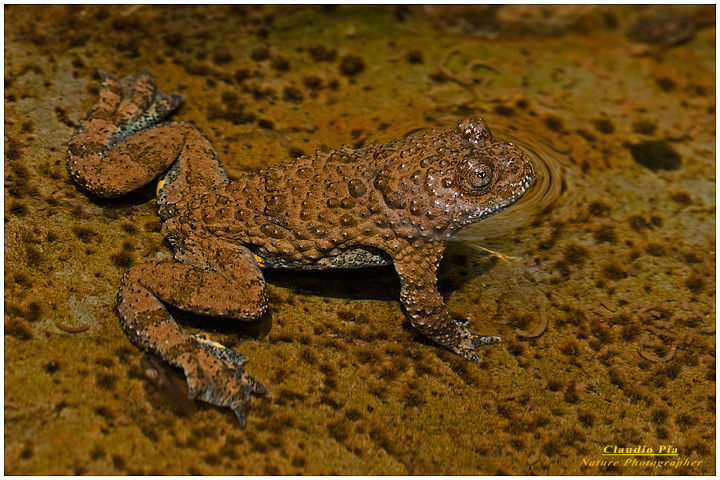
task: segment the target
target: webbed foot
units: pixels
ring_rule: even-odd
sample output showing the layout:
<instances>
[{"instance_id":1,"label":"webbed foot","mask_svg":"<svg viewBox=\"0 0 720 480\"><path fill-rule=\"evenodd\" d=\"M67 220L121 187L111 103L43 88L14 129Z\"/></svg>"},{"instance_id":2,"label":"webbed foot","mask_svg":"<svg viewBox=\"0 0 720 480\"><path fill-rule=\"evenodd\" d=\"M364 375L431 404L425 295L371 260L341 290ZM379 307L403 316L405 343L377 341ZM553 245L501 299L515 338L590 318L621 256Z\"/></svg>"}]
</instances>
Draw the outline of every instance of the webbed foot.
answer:
<instances>
[{"instance_id":1,"label":"webbed foot","mask_svg":"<svg viewBox=\"0 0 720 480\"><path fill-rule=\"evenodd\" d=\"M450 348L452 351L465 358L476 363L481 363L482 359L475 351L474 349L479 346L496 344L502 342L501 337L485 335L481 335L470 332L467 326L468 322L457 322L459 329L459 340L455 347Z\"/></svg>"},{"instance_id":2,"label":"webbed foot","mask_svg":"<svg viewBox=\"0 0 720 480\"><path fill-rule=\"evenodd\" d=\"M181 96L174 94L167 95L156 88L153 77L147 69L137 74L119 79L114 75L100 71L101 85L99 98L68 143L67 162L68 170L75 181L84 188L95 195L104 198L113 198L142 187L163 172L178 156L188 129L161 122L181 103Z\"/></svg>"},{"instance_id":3,"label":"webbed foot","mask_svg":"<svg viewBox=\"0 0 720 480\"><path fill-rule=\"evenodd\" d=\"M117 128L112 143L157 123L166 117L182 103L182 97L175 93L167 95L156 88L154 78L148 68L135 75L130 75L120 79L115 75L99 70L101 80L100 97L89 114L89 119L102 118L111 122Z\"/></svg>"},{"instance_id":4,"label":"webbed foot","mask_svg":"<svg viewBox=\"0 0 720 480\"><path fill-rule=\"evenodd\" d=\"M196 335L192 337L200 347L198 354L191 360L191 365L184 368L186 374L190 397L199 400L221 407L228 407L235 413L241 426L244 427L246 422L245 413L245 406L251 395L262 396L267 395L266 389L242 368L247 357L242 354L209 339L204 335Z\"/></svg>"}]
</instances>

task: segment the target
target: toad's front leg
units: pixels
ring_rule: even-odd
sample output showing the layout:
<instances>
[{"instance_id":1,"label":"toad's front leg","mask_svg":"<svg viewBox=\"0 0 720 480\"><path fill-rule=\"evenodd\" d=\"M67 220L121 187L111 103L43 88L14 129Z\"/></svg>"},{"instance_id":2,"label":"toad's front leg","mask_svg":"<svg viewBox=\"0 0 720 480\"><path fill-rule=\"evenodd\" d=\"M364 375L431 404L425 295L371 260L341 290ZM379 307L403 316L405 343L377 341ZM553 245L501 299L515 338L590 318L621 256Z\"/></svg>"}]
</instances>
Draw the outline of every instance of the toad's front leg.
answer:
<instances>
[{"instance_id":1,"label":"toad's front leg","mask_svg":"<svg viewBox=\"0 0 720 480\"><path fill-rule=\"evenodd\" d=\"M245 248L208 240L194 242L194 252L184 252L176 256L184 263L149 263L134 267L125 274L118 296L118 306L122 327L133 343L144 350L159 356L168 363L182 369L186 376L191 398L231 408L237 416L241 425L245 425L245 404L251 394L264 394L266 390L241 367L246 359L243 355L199 335L191 336L178 325L162 303L166 303L184 310L200 314L246 320L257 318L266 312L268 297L265 282L252 254Z\"/></svg>"},{"instance_id":2,"label":"toad's front leg","mask_svg":"<svg viewBox=\"0 0 720 480\"><path fill-rule=\"evenodd\" d=\"M481 358L473 349L478 346L497 343L501 341L500 337L474 334L469 331L466 323L459 322L453 318L437 288L437 270L444 248L443 243L430 243L406 248L404 252L394 257L394 264L401 283L400 299L413 326L426 336L450 350L474 362L482 362Z\"/></svg>"}]
</instances>

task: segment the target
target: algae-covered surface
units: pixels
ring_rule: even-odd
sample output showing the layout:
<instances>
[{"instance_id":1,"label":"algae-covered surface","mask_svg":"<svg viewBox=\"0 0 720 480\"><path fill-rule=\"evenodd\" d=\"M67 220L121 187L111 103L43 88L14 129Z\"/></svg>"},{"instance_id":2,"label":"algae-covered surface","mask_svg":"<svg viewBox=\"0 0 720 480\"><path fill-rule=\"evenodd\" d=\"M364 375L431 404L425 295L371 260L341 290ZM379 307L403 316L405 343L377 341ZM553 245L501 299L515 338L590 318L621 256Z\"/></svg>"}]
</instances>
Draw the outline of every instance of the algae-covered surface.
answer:
<instances>
[{"instance_id":1,"label":"algae-covered surface","mask_svg":"<svg viewBox=\"0 0 720 480\"><path fill-rule=\"evenodd\" d=\"M10 6L5 8L5 344L5 474L715 474L715 6L597 6L337 6L124 6ZM388 141L427 128L449 128L461 117L483 116L496 136L516 142L532 156L540 176L518 205L464 230L449 246L439 272L439 287L453 313L470 318L474 332L503 336L503 344L482 348L483 364L472 364L426 341L412 329L398 301L399 284L392 268L308 273L267 271L272 305L270 313L252 325L175 313L185 329L203 333L248 355L247 369L269 389L270 397L250 399L246 429L240 429L231 411L197 403L195 412L184 413L176 400L159 392L143 374L142 355L123 334L114 309L121 274L133 265L172 258L169 245L160 235L151 186L114 201L95 200L71 181L65 167L66 143L98 95L98 68L125 76L150 67L161 89L182 94L186 101L173 118L196 123L214 141L232 178L321 149Z\"/></svg>"}]
</instances>

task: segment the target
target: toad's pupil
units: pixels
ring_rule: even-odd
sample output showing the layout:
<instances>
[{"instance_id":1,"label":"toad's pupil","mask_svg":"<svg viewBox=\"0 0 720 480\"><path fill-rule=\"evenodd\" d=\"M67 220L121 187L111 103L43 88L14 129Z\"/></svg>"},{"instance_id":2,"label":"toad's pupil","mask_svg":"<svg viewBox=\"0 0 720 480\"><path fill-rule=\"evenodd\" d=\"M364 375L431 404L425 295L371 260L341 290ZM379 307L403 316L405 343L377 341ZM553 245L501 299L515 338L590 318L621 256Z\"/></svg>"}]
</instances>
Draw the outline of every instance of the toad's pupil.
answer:
<instances>
[{"instance_id":1,"label":"toad's pupil","mask_svg":"<svg viewBox=\"0 0 720 480\"><path fill-rule=\"evenodd\" d=\"M484 165L479 167L475 170L471 176L470 181L472 188L481 188L486 186L491 182L490 173L487 166Z\"/></svg>"}]
</instances>

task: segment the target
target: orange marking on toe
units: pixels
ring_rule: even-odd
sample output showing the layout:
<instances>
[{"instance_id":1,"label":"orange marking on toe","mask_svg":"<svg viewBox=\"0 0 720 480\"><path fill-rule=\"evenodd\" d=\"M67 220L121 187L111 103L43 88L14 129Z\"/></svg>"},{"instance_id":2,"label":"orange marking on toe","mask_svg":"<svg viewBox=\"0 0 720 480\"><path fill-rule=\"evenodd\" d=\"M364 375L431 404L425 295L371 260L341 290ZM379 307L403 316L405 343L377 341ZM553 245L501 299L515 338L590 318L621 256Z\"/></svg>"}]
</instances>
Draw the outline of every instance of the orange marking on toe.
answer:
<instances>
[{"instance_id":1,"label":"orange marking on toe","mask_svg":"<svg viewBox=\"0 0 720 480\"><path fill-rule=\"evenodd\" d=\"M158 181L156 191L156 196L160 195L159 194L159 192L166 182L165 177L166 176L162 176Z\"/></svg>"}]
</instances>

